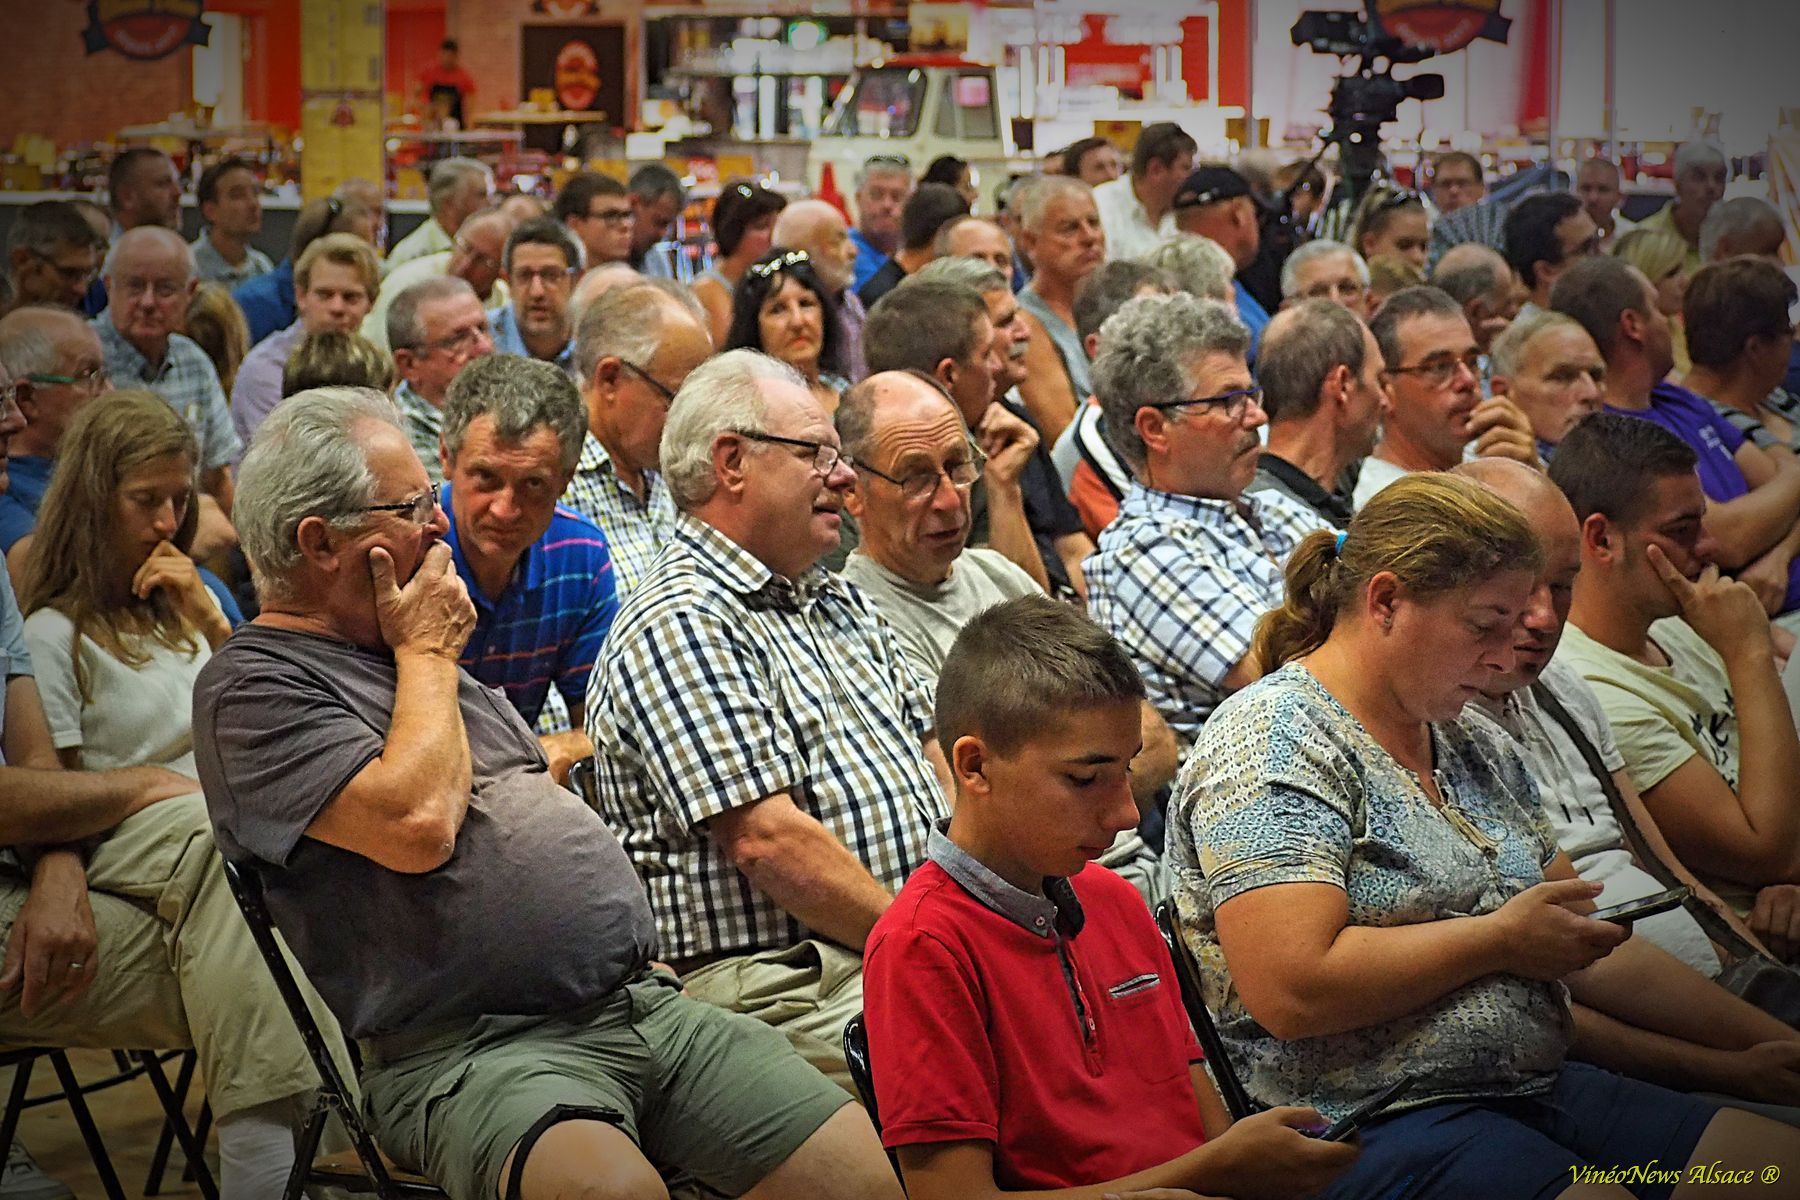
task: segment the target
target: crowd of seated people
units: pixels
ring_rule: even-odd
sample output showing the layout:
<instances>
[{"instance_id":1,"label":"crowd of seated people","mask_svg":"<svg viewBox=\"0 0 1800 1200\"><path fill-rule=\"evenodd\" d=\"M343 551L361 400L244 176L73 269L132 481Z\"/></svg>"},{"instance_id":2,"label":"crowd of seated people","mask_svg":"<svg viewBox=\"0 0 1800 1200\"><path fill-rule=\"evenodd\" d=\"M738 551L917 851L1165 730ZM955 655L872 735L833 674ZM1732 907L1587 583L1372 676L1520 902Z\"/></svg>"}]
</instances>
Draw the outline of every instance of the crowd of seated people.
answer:
<instances>
[{"instance_id":1,"label":"crowd of seated people","mask_svg":"<svg viewBox=\"0 0 1800 1200\"><path fill-rule=\"evenodd\" d=\"M686 193L666 169L572 176L555 197L503 196L473 159L433 166L428 220L388 251L381 189L353 181L303 208L284 255L260 254L255 169L230 159L202 179L203 237L182 240L173 163L153 149L119 156L108 209L54 199L22 209L7 239L10 308L0 315L0 713L0 1044L197 1050L228 1200L280 1195L319 1078L226 886L220 857L259 877L304 989L386 1155L456 1197L1196 1198L1700 1195L1688 1172L1769 1170L1767 1195L1800 1194L1800 735L1783 676L1800 628L1800 436L1790 232L1767 200L1725 193L1715 147L1683 146L1671 206L1632 227L1610 161L1583 163L1575 190L1502 198L1472 154L1440 155L1422 183L1332 196L1316 165L1289 164L1297 249L1263 237L1269 166L1205 161L1179 126L1152 124L1129 153L1096 138L1054 153L983 213L965 163L870 159L846 209L735 178L718 191L708 269L683 283L659 245ZM1220 1041L1209 1061L1152 911L1162 904ZM0 1196L67 1194L12 1146ZM1403 1079L1409 1086L1340 1141L1315 1136ZM861 1014L874 1084L863 1094L844 1033ZM1645 917L1594 916L1686 888Z\"/></svg>"}]
</instances>

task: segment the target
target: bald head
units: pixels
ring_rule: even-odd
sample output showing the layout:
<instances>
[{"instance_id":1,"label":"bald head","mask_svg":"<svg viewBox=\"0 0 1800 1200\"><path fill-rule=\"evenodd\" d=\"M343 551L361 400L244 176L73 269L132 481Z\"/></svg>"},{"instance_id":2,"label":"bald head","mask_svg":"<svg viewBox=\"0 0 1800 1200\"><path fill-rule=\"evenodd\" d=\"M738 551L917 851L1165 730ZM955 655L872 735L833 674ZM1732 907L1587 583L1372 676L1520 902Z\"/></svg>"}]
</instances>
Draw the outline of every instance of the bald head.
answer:
<instances>
[{"instance_id":1,"label":"bald head","mask_svg":"<svg viewBox=\"0 0 1800 1200\"><path fill-rule=\"evenodd\" d=\"M150 262L159 264L172 263L180 266L191 280L198 273L189 244L175 231L158 225L144 225L125 231L112 245L103 268L103 274L117 274L128 263L135 266Z\"/></svg>"},{"instance_id":2,"label":"bald head","mask_svg":"<svg viewBox=\"0 0 1800 1200\"><path fill-rule=\"evenodd\" d=\"M1489 247L1478 243L1462 243L1448 250L1432 271L1430 282L1456 299L1470 323L1480 349L1485 353L1517 314L1521 303L1521 293L1512 268L1501 254Z\"/></svg>"},{"instance_id":3,"label":"bald head","mask_svg":"<svg viewBox=\"0 0 1800 1200\"><path fill-rule=\"evenodd\" d=\"M1545 474L1511 460L1484 458L1456 465L1453 472L1475 480L1517 508L1536 532L1543 550L1543 565L1514 633L1515 662L1512 671L1496 674L1484 691L1495 700L1534 682L1553 658L1568 618L1575 582L1582 566L1581 526L1567 497Z\"/></svg>"},{"instance_id":4,"label":"bald head","mask_svg":"<svg viewBox=\"0 0 1800 1200\"><path fill-rule=\"evenodd\" d=\"M577 322L590 305L608 292L619 287L642 282L645 276L622 260L599 265L587 271L578 282L571 298L571 310Z\"/></svg>"},{"instance_id":5,"label":"bald head","mask_svg":"<svg viewBox=\"0 0 1800 1200\"><path fill-rule=\"evenodd\" d=\"M0 367L12 380L22 382L18 405L27 422L25 428L13 436L11 448L24 455L53 458L65 432L79 410L106 387L102 347L95 329L76 313L59 307L30 306L16 310L0 320ZM32 375L65 377L77 381L63 384L30 381Z\"/></svg>"},{"instance_id":6,"label":"bald head","mask_svg":"<svg viewBox=\"0 0 1800 1200\"><path fill-rule=\"evenodd\" d=\"M1474 480L1502 497L1530 518L1543 513L1566 512L1571 522L1574 518L1573 510L1563 492L1543 472L1512 459L1489 457L1475 459L1458 464L1451 472Z\"/></svg>"},{"instance_id":7,"label":"bald head","mask_svg":"<svg viewBox=\"0 0 1800 1200\"><path fill-rule=\"evenodd\" d=\"M943 583L964 546L970 525L970 489L976 473L970 435L955 403L934 383L908 371L879 372L846 391L834 418L845 453L868 470L858 472L856 487L845 502L860 523L862 553L897 575L923 587Z\"/></svg>"},{"instance_id":8,"label":"bald head","mask_svg":"<svg viewBox=\"0 0 1800 1200\"><path fill-rule=\"evenodd\" d=\"M161 364L170 336L181 328L187 308L198 282L193 252L175 231L155 226L142 226L125 232L114 244L103 269L110 318L117 331L153 365Z\"/></svg>"},{"instance_id":9,"label":"bald head","mask_svg":"<svg viewBox=\"0 0 1800 1200\"><path fill-rule=\"evenodd\" d=\"M821 200L807 199L788 204L777 216L772 231L772 246L805 251L810 257L822 283L834 295L843 292L853 280L856 249L850 238L847 222L835 207Z\"/></svg>"}]
</instances>

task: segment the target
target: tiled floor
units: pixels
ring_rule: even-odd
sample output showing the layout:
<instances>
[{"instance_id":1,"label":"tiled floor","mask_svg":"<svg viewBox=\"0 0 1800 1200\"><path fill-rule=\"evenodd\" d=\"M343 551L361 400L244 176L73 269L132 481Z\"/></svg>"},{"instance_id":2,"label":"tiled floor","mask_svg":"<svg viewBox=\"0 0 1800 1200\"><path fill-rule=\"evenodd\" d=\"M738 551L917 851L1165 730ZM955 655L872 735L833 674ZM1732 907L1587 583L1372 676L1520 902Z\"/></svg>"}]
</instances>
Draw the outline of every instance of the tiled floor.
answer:
<instances>
[{"instance_id":1,"label":"tiled floor","mask_svg":"<svg viewBox=\"0 0 1800 1200\"><path fill-rule=\"evenodd\" d=\"M163 1113L149 1082L141 1077L88 1096L88 1102L127 1197L140 1197L152 1155L163 1124ZM102 1200L104 1192L68 1106L59 1102L26 1109L19 1123L19 1136L45 1172L69 1186L80 1200ZM70 1061L83 1081L101 1079L116 1072L111 1054L99 1051L70 1051ZM200 1196L196 1185L181 1182L181 1158L177 1147L158 1196L176 1198ZM39 1095L56 1089L56 1077L47 1062L39 1062L32 1075L31 1094ZM190 1123L196 1118L201 1103L196 1085L187 1105ZM0 1072L0 1101L11 1081L11 1071ZM209 1157L216 1172L216 1144L209 1146Z\"/></svg>"}]
</instances>

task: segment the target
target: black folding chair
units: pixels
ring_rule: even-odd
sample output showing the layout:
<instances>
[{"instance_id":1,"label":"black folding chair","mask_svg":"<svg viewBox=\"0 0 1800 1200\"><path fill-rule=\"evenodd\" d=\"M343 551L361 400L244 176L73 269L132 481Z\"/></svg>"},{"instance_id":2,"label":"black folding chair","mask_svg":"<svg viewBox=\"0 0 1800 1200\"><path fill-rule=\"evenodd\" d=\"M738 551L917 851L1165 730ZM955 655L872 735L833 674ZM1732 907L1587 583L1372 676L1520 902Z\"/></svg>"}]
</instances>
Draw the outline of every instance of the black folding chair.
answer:
<instances>
[{"instance_id":1,"label":"black folding chair","mask_svg":"<svg viewBox=\"0 0 1800 1200\"><path fill-rule=\"evenodd\" d=\"M576 793L590 808L598 810L599 796L597 774L597 764L594 756L588 755L571 764L569 772L568 789Z\"/></svg>"},{"instance_id":2,"label":"black folding chair","mask_svg":"<svg viewBox=\"0 0 1800 1200\"><path fill-rule=\"evenodd\" d=\"M304 1187L314 1184L333 1186L358 1195L374 1194L384 1200L419 1198L447 1199L447 1193L424 1177L399 1169L381 1154L361 1117L356 1104L305 1001L275 935L275 928L267 908L261 879L254 868L224 862L224 875L322 1081L318 1096L300 1134L294 1168L284 1193L284 1200L301 1200ZM353 1151L315 1158L327 1119L335 1114L351 1137Z\"/></svg>"},{"instance_id":3,"label":"black folding chair","mask_svg":"<svg viewBox=\"0 0 1800 1200\"><path fill-rule=\"evenodd\" d=\"M1173 901L1165 900L1157 906L1156 919L1172 958L1183 1002L1205 1056L1207 1065L1227 1110L1235 1120L1254 1114L1264 1107L1252 1100L1236 1074L1205 1001L1198 966L1176 927Z\"/></svg>"},{"instance_id":4,"label":"black folding chair","mask_svg":"<svg viewBox=\"0 0 1800 1200\"><path fill-rule=\"evenodd\" d=\"M843 1032L843 1047L849 1073L875 1130L879 1136L881 1126L868 1047L865 1016L859 1013L845 1025ZM888 1156L891 1164L904 1189L904 1182L896 1154L890 1150Z\"/></svg>"}]
</instances>

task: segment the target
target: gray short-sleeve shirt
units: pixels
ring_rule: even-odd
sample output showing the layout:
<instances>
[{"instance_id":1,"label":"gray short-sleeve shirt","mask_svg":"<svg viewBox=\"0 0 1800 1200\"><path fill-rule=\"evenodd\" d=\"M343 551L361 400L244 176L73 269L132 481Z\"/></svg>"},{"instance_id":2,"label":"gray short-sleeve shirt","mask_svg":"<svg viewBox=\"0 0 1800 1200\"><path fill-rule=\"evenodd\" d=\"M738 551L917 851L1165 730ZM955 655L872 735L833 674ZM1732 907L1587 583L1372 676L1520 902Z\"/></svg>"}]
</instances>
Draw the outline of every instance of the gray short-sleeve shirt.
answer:
<instances>
[{"instance_id":1,"label":"gray short-sleeve shirt","mask_svg":"<svg viewBox=\"0 0 1800 1200\"><path fill-rule=\"evenodd\" d=\"M459 699L472 757L473 794L450 861L423 875L397 873L357 854L305 837L305 831L332 798L384 748L397 678L392 657L324 637L252 624L240 629L216 654L199 678L194 703L196 759L221 851L231 861L252 861L262 869L272 913L310 979L352 1036L369 1037L490 1015L534 1015L574 1009L602 998L647 961L654 948L654 926L640 884L616 839L598 816L551 779L538 743L504 696L461 673Z\"/></svg>"}]
</instances>

